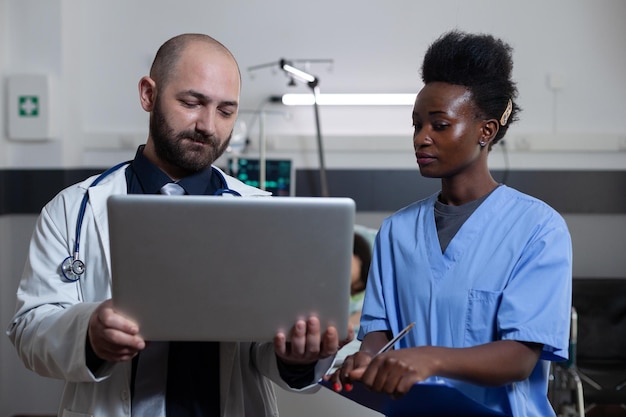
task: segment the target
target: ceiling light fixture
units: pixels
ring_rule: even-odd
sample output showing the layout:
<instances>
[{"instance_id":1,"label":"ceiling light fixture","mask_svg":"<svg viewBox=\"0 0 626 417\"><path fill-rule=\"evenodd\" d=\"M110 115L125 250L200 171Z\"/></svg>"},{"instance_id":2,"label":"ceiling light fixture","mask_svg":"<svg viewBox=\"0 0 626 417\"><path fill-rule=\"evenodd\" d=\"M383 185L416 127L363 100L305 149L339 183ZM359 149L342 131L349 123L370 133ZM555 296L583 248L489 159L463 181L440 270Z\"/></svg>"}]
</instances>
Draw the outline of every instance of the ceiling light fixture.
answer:
<instances>
[{"instance_id":1,"label":"ceiling light fixture","mask_svg":"<svg viewBox=\"0 0 626 417\"><path fill-rule=\"evenodd\" d=\"M416 94L358 94L354 93L346 94L329 94L329 93L313 95L314 94L299 94L289 93L281 96L272 98L272 102L279 102L285 105L291 106L308 105L313 105L317 98L317 104L322 105L349 106L413 106L416 98Z\"/></svg>"}]
</instances>

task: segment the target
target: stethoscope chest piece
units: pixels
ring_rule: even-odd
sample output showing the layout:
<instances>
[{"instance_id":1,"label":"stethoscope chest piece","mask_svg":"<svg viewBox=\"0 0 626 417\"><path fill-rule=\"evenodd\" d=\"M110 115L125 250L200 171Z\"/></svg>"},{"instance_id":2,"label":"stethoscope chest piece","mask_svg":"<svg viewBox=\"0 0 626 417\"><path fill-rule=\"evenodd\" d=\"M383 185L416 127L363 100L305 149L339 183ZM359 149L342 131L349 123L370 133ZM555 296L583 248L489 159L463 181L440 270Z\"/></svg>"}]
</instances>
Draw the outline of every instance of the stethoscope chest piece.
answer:
<instances>
[{"instance_id":1,"label":"stethoscope chest piece","mask_svg":"<svg viewBox=\"0 0 626 417\"><path fill-rule=\"evenodd\" d=\"M76 226L74 249L73 254L64 259L61 265L61 271L63 276L67 281L74 282L79 280L85 271L85 263L79 259L79 252L80 234L85 213L90 194L86 191L80 205ZM229 189L225 178L216 168L212 167L212 169L219 177L221 181L222 187L216 191L215 195L220 195L229 194L237 196L242 196L239 192ZM130 160L119 164L109 169L96 178L90 186L94 186L109 175L125 165L129 164Z\"/></svg>"},{"instance_id":2,"label":"stethoscope chest piece","mask_svg":"<svg viewBox=\"0 0 626 417\"><path fill-rule=\"evenodd\" d=\"M81 277L85 270L85 266L84 262L79 259L76 259L72 256L68 256L62 263L61 267L62 273L65 279L69 281L78 281Z\"/></svg>"}]
</instances>

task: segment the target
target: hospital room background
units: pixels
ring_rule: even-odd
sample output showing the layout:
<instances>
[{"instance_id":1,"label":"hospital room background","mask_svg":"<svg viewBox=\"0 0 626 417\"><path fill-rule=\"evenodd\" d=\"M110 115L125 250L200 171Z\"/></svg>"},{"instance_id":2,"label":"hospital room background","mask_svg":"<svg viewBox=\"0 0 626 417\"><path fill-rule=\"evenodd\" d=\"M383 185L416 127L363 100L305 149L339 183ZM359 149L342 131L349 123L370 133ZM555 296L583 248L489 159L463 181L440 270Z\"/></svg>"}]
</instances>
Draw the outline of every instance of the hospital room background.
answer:
<instances>
[{"instance_id":1,"label":"hospital room background","mask_svg":"<svg viewBox=\"0 0 626 417\"><path fill-rule=\"evenodd\" d=\"M312 89L280 68L283 59L317 78L321 95L335 93L416 94L421 87L419 68L426 46L442 33L453 28L494 34L507 40L514 48L514 77L518 82L521 119L489 156L495 179L545 200L565 216L574 242L574 280L591 281L592 292L615 280L626 279L626 23L626 3L622 0L534 0L510 2L499 0L397 0L389 1L345 0L289 1L285 0L179 1L149 0L0 0L0 321L5 328L13 314L15 293L24 263L27 246L37 215L44 203L66 185L132 157L146 137L147 117L138 104L137 83L147 73L155 51L162 42L180 32L200 32L212 35L229 47L239 61L242 75L241 109L231 148L217 163L223 167L242 159L289 162L292 196L321 196L325 177L329 196L349 196L357 202L356 223L376 230L384 216L438 189L438 182L421 178L412 151L411 104L382 105L319 105L317 116L313 105L287 106L279 101L284 93L311 95ZM0 339L0 417L22 414L55 414L62 382L43 378L25 369L5 336ZM281 416L378 416L326 390L310 396L279 393ZM24 126L18 112L34 110L12 108L25 86L35 86L37 125ZM626 298L626 291L597 297L604 301L589 310L601 313L611 306L610 295Z\"/></svg>"}]
</instances>

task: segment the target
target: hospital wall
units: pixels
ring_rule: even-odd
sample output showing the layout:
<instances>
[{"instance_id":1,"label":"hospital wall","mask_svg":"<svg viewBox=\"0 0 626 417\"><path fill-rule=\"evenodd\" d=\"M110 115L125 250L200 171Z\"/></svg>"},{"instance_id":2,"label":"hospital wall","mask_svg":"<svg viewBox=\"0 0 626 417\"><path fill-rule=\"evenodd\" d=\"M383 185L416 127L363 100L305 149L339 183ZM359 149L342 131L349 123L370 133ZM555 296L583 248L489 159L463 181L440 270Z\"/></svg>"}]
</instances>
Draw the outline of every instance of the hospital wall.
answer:
<instances>
[{"instance_id":1,"label":"hospital wall","mask_svg":"<svg viewBox=\"0 0 626 417\"><path fill-rule=\"evenodd\" d=\"M66 184L133 156L137 145L145 141L147 117L140 109L136 89L138 79L147 72L154 51L162 41L179 32L196 31L214 35L232 49L239 60L243 77L241 119L250 142L243 152L244 156L293 159L299 196L319 194L318 171L319 161L312 107L289 108L266 102L269 96L290 92L307 92L306 86L287 87L287 79L275 69L248 71L250 67L284 58L332 58L332 68L312 63L309 69L321 78L321 92L393 92L416 93L419 88L419 63L427 44L450 27L490 32L509 40L515 48L515 75L520 90L521 120L511 128L504 145L496 147L489 158L495 178L545 200L562 213L571 230L574 248L574 277L626 277L626 143L625 69L626 3L620 0L564 0L505 3L498 0L443 0L435 3L411 0L380 2L318 0L314 11L285 0L210 2L191 0L172 2L160 1L0 0L0 299L0 323L6 327L13 313L15 293L24 262L28 242L40 207ZM409 202L435 191L438 183L420 177L412 154L410 106L383 108L321 108L320 115L325 159L331 195L350 196L357 201L357 223L377 228L384 217ZM40 377L24 369L7 338L0 338L0 417L23 413L54 413L62 383ZM9 137L7 83L10 75L37 74L48 77L54 88L50 97L52 120L48 137L26 140ZM304 397L280 394L282 416L363 415L364 410L327 392Z\"/></svg>"}]
</instances>

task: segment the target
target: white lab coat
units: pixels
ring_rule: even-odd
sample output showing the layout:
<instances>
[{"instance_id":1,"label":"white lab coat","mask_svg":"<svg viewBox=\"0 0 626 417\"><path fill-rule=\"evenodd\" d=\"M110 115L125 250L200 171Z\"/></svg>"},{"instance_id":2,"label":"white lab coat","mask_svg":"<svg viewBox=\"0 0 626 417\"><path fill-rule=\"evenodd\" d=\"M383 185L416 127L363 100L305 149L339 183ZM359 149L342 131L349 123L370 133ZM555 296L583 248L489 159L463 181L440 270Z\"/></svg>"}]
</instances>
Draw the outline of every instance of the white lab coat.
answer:
<instances>
[{"instance_id":1,"label":"white lab coat","mask_svg":"<svg viewBox=\"0 0 626 417\"><path fill-rule=\"evenodd\" d=\"M43 376L64 379L66 383L59 411L59 416L108 416L113 417L130 416L130 389L131 361L105 365L94 375L86 366L85 347L89 317L99 303L111 297L111 280L106 199L113 194L123 194L127 191L125 171L122 167L95 186L89 188L95 177L69 187L61 192L43 208L33 235L23 276L17 294L17 311L7 332L21 359L28 368ZM278 416L274 390L269 378L284 388L290 389L280 377L272 343L220 343L220 391L222 417ZM78 282L68 282L63 279L60 269L61 262L74 251L75 232L80 202L86 191L90 196L82 225L80 255L87 269ZM268 195L269 193L250 187L231 177L225 176L228 187L241 193L243 197ZM332 358L318 362L314 382L303 391L315 391L315 383L331 365Z\"/></svg>"}]
</instances>

